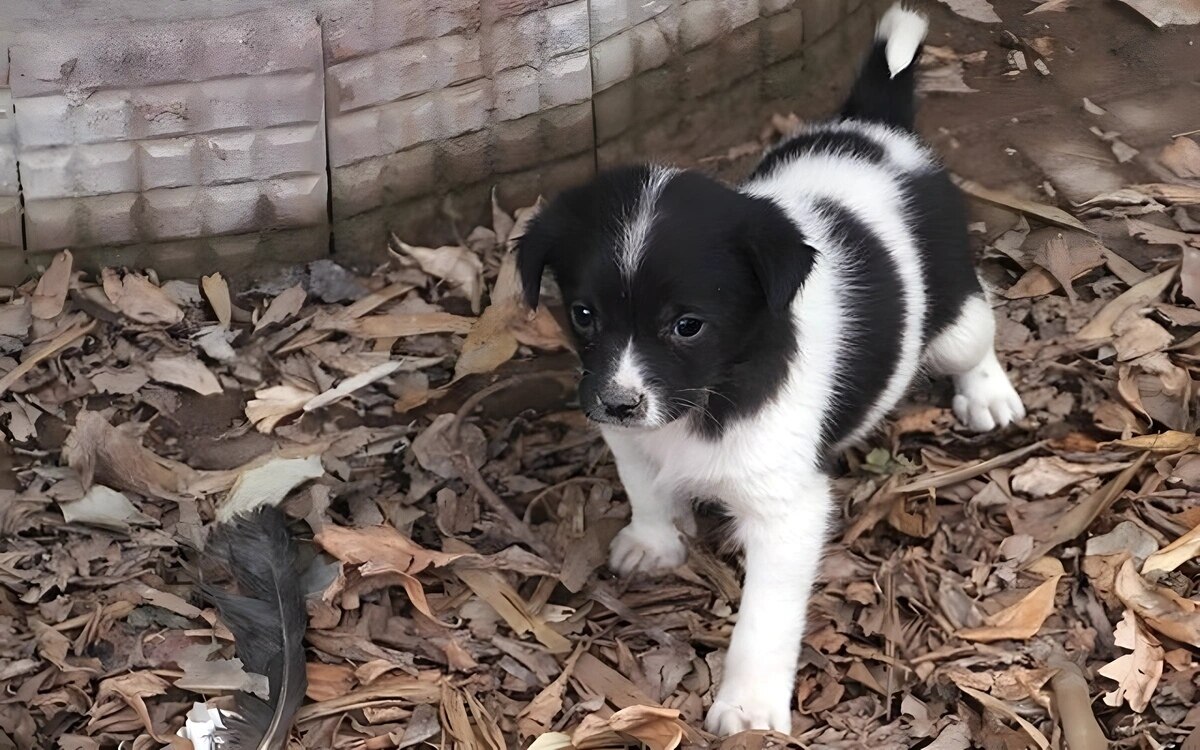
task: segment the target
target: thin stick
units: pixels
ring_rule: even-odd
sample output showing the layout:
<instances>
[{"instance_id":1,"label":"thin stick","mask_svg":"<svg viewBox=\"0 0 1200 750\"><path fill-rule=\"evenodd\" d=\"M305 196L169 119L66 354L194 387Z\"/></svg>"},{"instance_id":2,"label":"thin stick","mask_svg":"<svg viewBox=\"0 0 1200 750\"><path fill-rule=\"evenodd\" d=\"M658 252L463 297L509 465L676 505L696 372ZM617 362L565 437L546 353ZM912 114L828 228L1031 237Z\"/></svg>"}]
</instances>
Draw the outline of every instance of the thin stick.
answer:
<instances>
[{"instance_id":1,"label":"thin stick","mask_svg":"<svg viewBox=\"0 0 1200 750\"><path fill-rule=\"evenodd\" d=\"M918 492L960 483L981 475L993 469L1007 465L1043 447L1047 440L1040 441L986 460L977 462L939 473L927 476L905 485L895 488L896 493Z\"/></svg>"},{"instance_id":2,"label":"thin stick","mask_svg":"<svg viewBox=\"0 0 1200 750\"><path fill-rule=\"evenodd\" d=\"M54 339L46 346L28 359L20 363L0 379L0 395L2 395L13 385L42 362L52 357L93 330L97 323L94 319L84 324L76 324L66 330Z\"/></svg>"}]
</instances>

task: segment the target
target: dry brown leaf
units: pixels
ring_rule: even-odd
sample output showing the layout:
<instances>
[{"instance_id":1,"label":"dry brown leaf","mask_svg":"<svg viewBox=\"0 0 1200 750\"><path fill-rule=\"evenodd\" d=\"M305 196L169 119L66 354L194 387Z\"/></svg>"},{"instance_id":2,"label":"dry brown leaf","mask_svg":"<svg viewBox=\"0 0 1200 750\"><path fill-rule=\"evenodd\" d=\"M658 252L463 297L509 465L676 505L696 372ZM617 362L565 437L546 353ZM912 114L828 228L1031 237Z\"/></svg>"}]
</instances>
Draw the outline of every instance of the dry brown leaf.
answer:
<instances>
[{"instance_id":1,"label":"dry brown leaf","mask_svg":"<svg viewBox=\"0 0 1200 750\"><path fill-rule=\"evenodd\" d=\"M1085 340L1093 340L1107 338L1113 335L1113 324L1128 310L1144 307L1158 300L1169 286L1179 268L1175 266L1132 287L1111 301L1078 332L1078 338Z\"/></svg>"},{"instance_id":2,"label":"dry brown leaf","mask_svg":"<svg viewBox=\"0 0 1200 750\"><path fill-rule=\"evenodd\" d=\"M1005 703L989 694L956 681L958 688L976 700L986 709L994 712L1014 722L1020 726L1040 750L1047 750L1051 744L1044 734Z\"/></svg>"},{"instance_id":3,"label":"dry brown leaf","mask_svg":"<svg viewBox=\"0 0 1200 750\"><path fill-rule=\"evenodd\" d=\"M1141 571L1143 575L1156 571L1170 572L1200 554L1200 525L1192 529L1162 549L1146 558Z\"/></svg>"},{"instance_id":4,"label":"dry brown leaf","mask_svg":"<svg viewBox=\"0 0 1200 750\"><path fill-rule=\"evenodd\" d=\"M318 409L336 402L356 391L392 374L402 367L403 363L399 361L388 361L375 366L363 372L345 379L336 386L314 397L304 404L303 411L308 412Z\"/></svg>"},{"instance_id":5,"label":"dry brown leaf","mask_svg":"<svg viewBox=\"0 0 1200 750\"><path fill-rule=\"evenodd\" d=\"M173 685L178 688L204 694L223 692L244 691L257 695L265 700L269 698L269 689L266 676L246 672L242 661L238 658L213 660L209 658L217 648L216 644L191 645L175 660L184 674Z\"/></svg>"},{"instance_id":6,"label":"dry brown leaf","mask_svg":"<svg viewBox=\"0 0 1200 750\"><path fill-rule=\"evenodd\" d=\"M63 456L67 464L78 472L85 488L90 487L94 481L114 488L127 490L151 497L174 498L195 478L196 472L187 465L160 457L142 445L140 437L135 436L129 423L115 428L98 412L82 411L77 415L75 425L63 443Z\"/></svg>"},{"instance_id":7,"label":"dry brown leaf","mask_svg":"<svg viewBox=\"0 0 1200 750\"><path fill-rule=\"evenodd\" d=\"M520 595L503 577L492 571L459 569L455 571L463 582L478 596L495 610L518 635L529 632L552 653L568 653L571 649L570 641L550 627L542 617L533 613L528 604Z\"/></svg>"},{"instance_id":8,"label":"dry brown leaf","mask_svg":"<svg viewBox=\"0 0 1200 750\"><path fill-rule=\"evenodd\" d=\"M969 180L959 179L956 181L964 192L973 197L986 202L1033 216L1053 225L1079 230L1088 234L1093 233L1077 219L1059 208L1018 198L999 191L992 190Z\"/></svg>"},{"instance_id":9,"label":"dry brown leaf","mask_svg":"<svg viewBox=\"0 0 1200 750\"><path fill-rule=\"evenodd\" d=\"M1044 12L1057 11L1062 12L1084 0L1045 0L1042 4L1026 13L1026 15L1034 14Z\"/></svg>"},{"instance_id":10,"label":"dry brown leaf","mask_svg":"<svg viewBox=\"0 0 1200 750\"><path fill-rule=\"evenodd\" d=\"M49 320L55 318L62 312L69 289L72 275L73 258L70 250L63 250L55 256L47 270L39 280L31 298L30 310L34 318Z\"/></svg>"},{"instance_id":11,"label":"dry brown leaf","mask_svg":"<svg viewBox=\"0 0 1200 750\"><path fill-rule=\"evenodd\" d=\"M673 750L681 744L685 733L679 710L652 706L637 705L621 709L606 718L597 716L598 721L588 722L586 718L572 737L573 744L581 750L595 746L589 741L609 731L632 737L651 750Z\"/></svg>"},{"instance_id":12,"label":"dry brown leaf","mask_svg":"<svg viewBox=\"0 0 1200 750\"><path fill-rule=\"evenodd\" d=\"M1151 21L1155 26L1160 27L1168 25L1188 25L1200 23L1200 0L1121 0Z\"/></svg>"},{"instance_id":13,"label":"dry brown leaf","mask_svg":"<svg viewBox=\"0 0 1200 750\"><path fill-rule=\"evenodd\" d=\"M320 455L311 455L303 458L292 458L274 457L259 465L250 467L239 473L227 497L217 506L217 521L225 522L238 515L246 513L262 505L278 505L296 488L308 481L326 475Z\"/></svg>"},{"instance_id":14,"label":"dry brown leaf","mask_svg":"<svg viewBox=\"0 0 1200 750\"><path fill-rule=\"evenodd\" d=\"M1011 286L1003 293L1006 299L1025 299L1039 297L1053 292L1062 286L1049 271L1039 266L1034 266L1029 269Z\"/></svg>"},{"instance_id":15,"label":"dry brown leaf","mask_svg":"<svg viewBox=\"0 0 1200 750\"><path fill-rule=\"evenodd\" d=\"M1182 247L1191 246L1200 247L1200 235L1180 231L1175 229L1165 228L1143 220L1126 217L1126 225L1129 235L1143 240L1151 244L1177 245Z\"/></svg>"},{"instance_id":16,"label":"dry brown leaf","mask_svg":"<svg viewBox=\"0 0 1200 750\"><path fill-rule=\"evenodd\" d=\"M1061 574L1051 577L1035 588L1014 604L985 618L985 626L964 629L957 632L958 637L971 641L987 643L1007 639L1024 640L1035 636L1047 618L1053 613L1056 588Z\"/></svg>"},{"instance_id":17,"label":"dry brown leaf","mask_svg":"<svg viewBox=\"0 0 1200 750\"><path fill-rule=\"evenodd\" d=\"M0 336L6 336L23 340L27 334L32 324L31 306L25 299L16 299L0 307Z\"/></svg>"},{"instance_id":18,"label":"dry brown leaf","mask_svg":"<svg viewBox=\"0 0 1200 750\"><path fill-rule=\"evenodd\" d=\"M1036 559L1060 544L1070 541L1086 531L1100 514L1107 510L1128 485L1150 455L1143 452L1131 465L1102 487L1068 509L1045 533L1044 538L1040 535L1030 559Z\"/></svg>"},{"instance_id":19,"label":"dry brown leaf","mask_svg":"<svg viewBox=\"0 0 1200 750\"><path fill-rule=\"evenodd\" d=\"M4 394L10 388L42 362L54 356L91 332L96 327L96 320L87 321L70 325L51 340L42 346L33 354L24 359L17 365L0 378L0 395Z\"/></svg>"},{"instance_id":20,"label":"dry brown leaf","mask_svg":"<svg viewBox=\"0 0 1200 750\"><path fill-rule=\"evenodd\" d=\"M232 316L232 304L228 284L219 272L201 278L201 287L222 328L229 329L231 324Z\"/></svg>"},{"instance_id":21,"label":"dry brown leaf","mask_svg":"<svg viewBox=\"0 0 1200 750\"><path fill-rule=\"evenodd\" d=\"M566 348L567 341L546 305L540 305L532 315L523 303L521 286L517 272L515 252L509 252L502 261L491 297L491 303L472 327L464 343L460 357L456 364L454 379L458 380L468 375L489 372L510 359L515 354L519 343L550 350Z\"/></svg>"},{"instance_id":22,"label":"dry brown leaf","mask_svg":"<svg viewBox=\"0 0 1200 750\"><path fill-rule=\"evenodd\" d=\"M158 734L145 702L146 698L162 695L166 693L170 686L164 679L148 671L141 671L124 674L106 679L101 682L97 693L96 702L101 704L107 697L116 696L132 708L136 712L146 731L160 743L170 743L168 736Z\"/></svg>"},{"instance_id":23,"label":"dry brown leaf","mask_svg":"<svg viewBox=\"0 0 1200 750\"><path fill-rule=\"evenodd\" d=\"M1122 702L1128 702L1132 710L1139 713L1144 712L1163 673L1163 650L1159 642L1142 625L1131 610L1126 609L1121 622L1117 624L1114 633L1116 646L1133 651L1098 669L1098 674L1118 682L1118 688L1104 695L1104 702L1111 706L1120 706Z\"/></svg>"},{"instance_id":24,"label":"dry brown leaf","mask_svg":"<svg viewBox=\"0 0 1200 750\"><path fill-rule=\"evenodd\" d=\"M1194 392L1194 384L1187 370L1177 365L1164 352L1155 352L1128 363L1121 363L1118 368L1118 392L1129 404L1149 417L1173 430L1190 430L1193 424L1192 400Z\"/></svg>"},{"instance_id":25,"label":"dry brown leaf","mask_svg":"<svg viewBox=\"0 0 1200 750\"><path fill-rule=\"evenodd\" d=\"M1200 205L1200 186L1165 183L1148 183L1130 186L1131 188L1149 197L1172 205L1187 206ZM1200 0L1190 0L1194 2L1200 2Z\"/></svg>"},{"instance_id":26,"label":"dry brown leaf","mask_svg":"<svg viewBox=\"0 0 1200 750\"><path fill-rule=\"evenodd\" d=\"M317 395L311 391L292 385L278 385L255 391L255 398L247 403L245 412L258 431L268 434L272 432L279 422L292 415L302 412L305 405Z\"/></svg>"},{"instance_id":27,"label":"dry brown leaf","mask_svg":"<svg viewBox=\"0 0 1200 750\"><path fill-rule=\"evenodd\" d=\"M1113 332L1116 336L1113 345L1117 353L1117 360L1123 362L1133 360L1151 353L1162 351L1171 345L1174 339L1170 332L1154 321L1130 313L1119 318L1113 325Z\"/></svg>"},{"instance_id":28,"label":"dry brown leaf","mask_svg":"<svg viewBox=\"0 0 1200 750\"><path fill-rule=\"evenodd\" d=\"M1181 293L1195 304L1200 305L1200 247L1182 247L1181 282Z\"/></svg>"},{"instance_id":29,"label":"dry brown leaf","mask_svg":"<svg viewBox=\"0 0 1200 750\"><path fill-rule=\"evenodd\" d=\"M94 484L88 489L83 498L74 501L59 503L66 523L79 523L127 532L132 524L140 524L153 523L153 519L140 512L125 495L100 484Z\"/></svg>"},{"instance_id":30,"label":"dry brown leaf","mask_svg":"<svg viewBox=\"0 0 1200 750\"><path fill-rule=\"evenodd\" d=\"M393 239L403 254L413 259L422 270L429 274L461 288L471 305L471 309L474 313L479 314L483 287L482 277L483 269L481 259L468 248L460 246L444 246L437 248L415 247L398 240L393 234Z\"/></svg>"},{"instance_id":31,"label":"dry brown leaf","mask_svg":"<svg viewBox=\"0 0 1200 750\"><path fill-rule=\"evenodd\" d=\"M1182 597L1170 589L1150 583L1137 573L1132 560L1127 560L1118 573L1115 582L1115 593L1120 600L1142 620L1159 633L1189 645L1200 643L1200 602Z\"/></svg>"},{"instance_id":32,"label":"dry brown leaf","mask_svg":"<svg viewBox=\"0 0 1200 750\"><path fill-rule=\"evenodd\" d=\"M359 529L352 529L328 524L316 534L315 539L329 554L347 564L360 565L359 572L364 578L386 574L390 574L399 578L415 608L430 618L437 620L429 605L422 586L416 575L427 568L444 566L464 555L450 554L428 550L418 545L390 526L376 526Z\"/></svg>"},{"instance_id":33,"label":"dry brown leaf","mask_svg":"<svg viewBox=\"0 0 1200 750\"><path fill-rule=\"evenodd\" d=\"M1071 281L1104 264L1104 247L1090 237L1072 237L1073 241L1070 245L1060 232L1038 248L1033 255L1034 262L1047 270L1064 290L1073 303L1077 298Z\"/></svg>"},{"instance_id":34,"label":"dry brown leaf","mask_svg":"<svg viewBox=\"0 0 1200 750\"><path fill-rule=\"evenodd\" d=\"M299 312L307 296L304 288L300 285L296 285L283 291L271 301L259 320L255 323L254 331L258 331L269 325L282 323Z\"/></svg>"},{"instance_id":35,"label":"dry brown leaf","mask_svg":"<svg viewBox=\"0 0 1200 750\"><path fill-rule=\"evenodd\" d=\"M413 440L412 451L422 467L446 479L462 477L464 459L477 469L483 465L487 455L487 441L481 430L473 424L460 424L453 414L443 414L437 416L429 426ZM458 435L450 434L457 428Z\"/></svg>"},{"instance_id":36,"label":"dry brown leaf","mask_svg":"<svg viewBox=\"0 0 1200 750\"><path fill-rule=\"evenodd\" d=\"M145 365L146 372L152 380L186 388L202 395L213 395L222 392L222 387L216 377L195 355L186 354L182 355L159 355Z\"/></svg>"},{"instance_id":37,"label":"dry brown leaf","mask_svg":"<svg viewBox=\"0 0 1200 750\"><path fill-rule=\"evenodd\" d=\"M1200 145L1190 137L1183 136L1173 139L1171 144L1164 148L1160 154L1160 161L1178 177L1188 179L1200 178Z\"/></svg>"},{"instance_id":38,"label":"dry brown leaf","mask_svg":"<svg viewBox=\"0 0 1200 750\"><path fill-rule=\"evenodd\" d=\"M1046 497L1056 494L1064 488L1081 481L1097 476L1116 472L1126 467L1128 464L1111 462L1099 464L1070 462L1058 456L1049 456L1030 459L1012 471L1011 484L1013 490L1035 497Z\"/></svg>"},{"instance_id":39,"label":"dry brown leaf","mask_svg":"<svg viewBox=\"0 0 1200 750\"><path fill-rule=\"evenodd\" d=\"M184 314L177 304L147 278L135 273L128 273L121 277L113 269L103 269L102 274L102 282L104 291L110 302L124 315L134 321L148 325L174 325L182 321Z\"/></svg>"},{"instance_id":40,"label":"dry brown leaf","mask_svg":"<svg viewBox=\"0 0 1200 750\"><path fill-rule=\"evenodd\" d=\"M357 682L354 669L348 665L342 664L328 664L317 662L306 663L307 683L306 695L309 699L315 701L322 701L334 699L345 695L353 689Z\"/></svg>"},{"instance_id":41,"label":"dry brown leaf","mask_svg":"<svg viewBox=\"0 0 1200 750\"><path fill-rule=\"evenodd\" d=\"M532 736L543 736L548 732L554 720L562 710L568 682L574 671L575 664L584 650L584 645L580 644L566 661L559 675L536 695L520 712L517 717L518 736L522 739Z\"/></svg>"},{"instance_id":42,"label":"dry brown leaf","mask_svg":"<svg viewBox=\"0 0 1200 750\"><path fill-rule=\"evenodd\" d=\"M320 318L313 325L318 330L343 331L359 338L400 338L412 336L439 333L467 334L470 330L476 319L440 312L406 314L396 313L346 319L344 316Z\"/></svg>"},{"instance_id":43,"label":"dry brown leaf","mask_svg":"<svg viewBox=\"0 0 1200 750\"><path fill-rule=\"evenodd\" d=\"M939 0L957 14L967 19L983 23L1001 23L1002 19L997 15L994 8L988 0Z\"/></svg>"}]
</instances>

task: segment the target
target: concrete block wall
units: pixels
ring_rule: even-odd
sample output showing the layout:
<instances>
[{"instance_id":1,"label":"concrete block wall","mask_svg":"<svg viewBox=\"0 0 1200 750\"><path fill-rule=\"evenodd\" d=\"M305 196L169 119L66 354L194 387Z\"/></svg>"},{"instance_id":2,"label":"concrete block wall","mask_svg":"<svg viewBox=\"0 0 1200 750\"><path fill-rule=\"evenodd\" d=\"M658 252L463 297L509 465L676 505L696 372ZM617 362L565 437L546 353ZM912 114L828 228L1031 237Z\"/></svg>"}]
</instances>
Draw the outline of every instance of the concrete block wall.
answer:
<instances>
[{"instance_id":1,"label":"concrete block wall","mask_svg":"<svg viewBox=\"0 0 1200 750\"><path fill-rule=\"evenodd\" d=\"M599 167L640 158L685 163L754 137L771 111L820 112L804 99L823 86L834 91L869 38L876 0L288 0L218 0L186 6L171 0L80 0L50 9L37 0L9 0L0 19L0 69L0 278L23 250L35 265L68 246L82 266L153 266L166 275L190 275L219 268L305 260L331 251L353 261L381 256L390 231L415 242L443 242L487 219L490 191L498 184L502 203L513 208L583 181Z\"/></svg>"},{"instance_id":2,"label":"concrete block wall","mask_svg":"<svg viewBox=\"0 0 1200 750\"><path fill-rule=\"evenodd\" d=\"M11 91L8 84L9 72L7 44L0 38L0 267L19 264L23 245L19 182L17 164L15 125Z\"/></svg>"},{"instance_id":3,"label":"concrete block wall","mask_svg":"<svg viewBox=\"0 0 1200 750\"><path fill-rule=\"evenodd\" d=\"M335 245L378 254L385 246L378 239L391 230L407 236L444 238L453 216L468 229L472 222L485 220L490 186L500 184L509 205L526 203L590 176L593 167L591 93L587 0L441 0L431 13L427 3L368 0L352 13L328 16L325 22L329 148Z\"/></svg>"},{"instance_id":4,"label":"concrete block wall","mask_svg":"<svg viewBox=\"0 0 1200 750\"><path fill-rule=\"evenodd\" d=\"M638 158L685 164L754 139L771 113L794 111L804 116L818 117L836 110L872 38L874 25L888 0L652 0L592 0L592 28L604 36L591 48L596 91L594 101L598 166L606 167Z\"/></svg>"},{"instance_id":5,"label":"concrete block wall","mask_svg":"<svg viewBox=\"0 0 1200 750\"><path fill-rule=\"evenodd\" d=\"M36 30L19 36L13 46L11 78L24 203L26 249L36 259L68 246L88 261L136 264L196 253L200 259L233 255L260 257L283 253L303 260L328 250L328 191L325 163L324 86L321 29L309 13L273 13L216 20L165 21L110 27L100 35L91 28Z\"/></svg>"}]
</instances>

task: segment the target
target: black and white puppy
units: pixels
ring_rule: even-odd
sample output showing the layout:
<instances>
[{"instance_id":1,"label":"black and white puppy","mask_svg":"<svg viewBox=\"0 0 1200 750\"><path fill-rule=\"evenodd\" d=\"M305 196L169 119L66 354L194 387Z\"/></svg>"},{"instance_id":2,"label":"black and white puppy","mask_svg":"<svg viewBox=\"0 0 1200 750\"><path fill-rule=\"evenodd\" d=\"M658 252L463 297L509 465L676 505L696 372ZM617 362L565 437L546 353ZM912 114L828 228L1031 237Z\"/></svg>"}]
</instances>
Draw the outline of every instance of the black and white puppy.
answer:
<instances>
[{"instance_id":1,"label":"black and white puppy","mask_svg":"<svg viewBox=\"0 0 1200 750\"><path fill-rule=\"evenodd\" d=\"M874 46L839 118L801 129L769 152L747 182L734 189L695 172L652 166L618 169L559 196L538 214L519 243L519 267L530 306L536 306L543 270L550 267L564 295L584 369L579 395L586 414L601 426L632 506L632 521L612 542L610 566L621 574L670 568L685 561L691 498L716 498L734 519L734 536L746 551L744 592L717 696L707 716L707 727L720 735L748 729L790 730L794 680L810 592L834 509L824 468L831 453L868 432L895 406L922 368L955 378L954 412L970 429L989 430L1025 416L1022 404L994 353L994 317L971 264L963 199L933 155L913 132L914 67L927 27L924 16L896 5L880 20Z\"/></svg>"}]
</instances>

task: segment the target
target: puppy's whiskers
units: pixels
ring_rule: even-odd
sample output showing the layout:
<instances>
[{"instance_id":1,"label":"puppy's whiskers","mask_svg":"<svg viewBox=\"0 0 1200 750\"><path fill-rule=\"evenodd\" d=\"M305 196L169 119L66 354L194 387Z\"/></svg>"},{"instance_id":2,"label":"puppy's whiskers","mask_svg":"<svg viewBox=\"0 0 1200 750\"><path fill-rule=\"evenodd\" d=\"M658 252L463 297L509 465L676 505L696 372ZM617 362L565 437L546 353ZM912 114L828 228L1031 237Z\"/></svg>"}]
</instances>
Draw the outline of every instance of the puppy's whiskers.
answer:
<instances>
[{"instance_id":1,"label":"puppy's whiskers","mask_svg":"<svg viewBox=\"0 0 1200 750\"><path fill-rule=\"evenodd\" d=\"M674 404L688 408L700 413L705 418L711 421L714 427L720 428L721 424L719 420L712 413L707 407L679 397L673 397L669 400ZM695 389L686 389L690 391Z\"/></svg>"}]
</instances>

